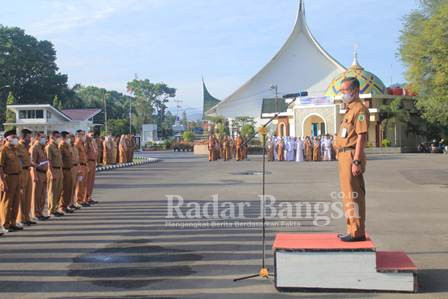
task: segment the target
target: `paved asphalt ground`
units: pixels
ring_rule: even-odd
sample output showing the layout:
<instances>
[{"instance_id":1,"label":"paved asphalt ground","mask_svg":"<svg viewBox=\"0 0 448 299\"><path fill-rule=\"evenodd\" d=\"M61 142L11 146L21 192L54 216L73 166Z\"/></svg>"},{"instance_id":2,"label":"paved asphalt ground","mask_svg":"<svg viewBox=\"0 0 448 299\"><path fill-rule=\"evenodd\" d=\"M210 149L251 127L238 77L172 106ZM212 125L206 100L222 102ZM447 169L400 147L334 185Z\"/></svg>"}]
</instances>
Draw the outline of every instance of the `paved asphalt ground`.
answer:
<instances>
[{"instance_id":1,"label":"paved asphalt ground","mask_svg":"<svg viewBox=\"0 0 448 299\"><path fill-rule=\"evenodd\" d=\"M164 160L158 163L99 173L96 183L95 198L101 203L90 208L84 208L73 215L51 220L15 233L0 237L0 298L283 298L290 297L315 298L448 298L448 155L370 155L366 174L367 190L367 230L379 250L406 250L419 267L420 289L419 294L341 292L337 293L308 292L292 293L278 293L270 280L258 278L234 283L231 279L258 272L260 262L260 229L255 227L234 227L235 222L226 221L233 226L223 227L181 228L167 226L167 194L182 196L186 202L211 202L213 194L218 194L220 202L248 202L252 205L245 210L246 222L258 221L261 176L255 172L261 169L260 157L252 157L250 161L209 163L206 158L187 153L168 153L157 152L150 155ZM274 195L278 202L338 202L330 196L332 191L338 191L337 162L301 163L283 163L268 163L266 193ZM340 232L344 230L344 220L334 219L326 226L314 226L311 219L301 217L295 227L269 227L267 235L267 263L272 268L272 243L276 231L315 232ZM193 219L201 223L214 222L206 219ZM173 219L175 223L188 222L192 220ZM268 224L279 223L276 218ZM186 213L188 208L184 207L180 210Z\"/></svg>"}]
</instances>

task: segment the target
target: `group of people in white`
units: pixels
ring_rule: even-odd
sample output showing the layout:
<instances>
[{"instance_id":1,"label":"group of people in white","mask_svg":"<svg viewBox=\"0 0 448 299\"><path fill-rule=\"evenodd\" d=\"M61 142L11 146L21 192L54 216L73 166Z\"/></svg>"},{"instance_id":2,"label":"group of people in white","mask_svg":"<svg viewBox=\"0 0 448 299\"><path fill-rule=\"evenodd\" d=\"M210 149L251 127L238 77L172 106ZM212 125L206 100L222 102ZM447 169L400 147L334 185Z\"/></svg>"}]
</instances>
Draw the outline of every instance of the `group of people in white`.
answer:
<instances>
[{"instance_id":1,"label":"group of people in white","mask_svg":"<svg viewBox=\"0 0 448 299\"><path fill-rule=\"evenodd\" d=\"M316 136L312 137L308 136L304 138L287 136L273 136L268 138L267 143L267 151L268 161L294 161L298 162L311 161L330 161L335 160L335 153L333 145L333 136L327 134L327 135Z\"/></svg>"}]
</instances>

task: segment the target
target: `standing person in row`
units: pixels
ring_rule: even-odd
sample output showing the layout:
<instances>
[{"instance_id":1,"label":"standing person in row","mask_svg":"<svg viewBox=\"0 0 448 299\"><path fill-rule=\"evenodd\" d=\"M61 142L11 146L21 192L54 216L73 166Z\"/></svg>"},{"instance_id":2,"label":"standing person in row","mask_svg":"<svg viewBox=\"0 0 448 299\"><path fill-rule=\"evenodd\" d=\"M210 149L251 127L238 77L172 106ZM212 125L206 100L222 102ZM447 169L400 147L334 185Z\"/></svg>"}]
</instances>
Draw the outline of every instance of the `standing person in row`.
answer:
<instances>
[{"instance_id":1,"label":"standing person in row","mask_svg":"<svg viewBox=\"0 0 448 299\"><path fill-rule=\"evenodd\" d=\"M296 158L296 162L303 162L305 160L304 157L304 144L303 140L299 137L297 140L297 147Z\"/></svg>"},{"instance_id":2,"label":"standing person in row","mask_svg":"<svg viewBox=\"0 0 448 299\"><path fill-rule=\"evenodd\" d=\"M115 147L114 142L112 136L108 135L105 139L103 143L103 158L104 164L108 165L111 164L115 164L115 154L114 156Z\"/></svg>"},{"instance_id":3,"label":"standing person in row","mask_svg":"<svg viewBox=\"0 0 448 299\"><path fill-rule=\"evenodd\" d=\"M50 214L56 217L64 216L64 213L58 210L62 193L63 181L62 164L62 160L61 153L58 147L58 144L61 143L61 137L59 131L53 131L48 144L45 148L45 150L49 163L47 174L47 187L48 199Z\"/></svg>"},{"instance_id":4,"label":"standing person in row","mask_svg":"<svg viewBox=\"0 0 448 299\"><path fill-rule=\"evenodd\" d=\"M79 158L79 168L80 166L79 177L77 182L76 193L76 199L78 204L84 207L91 206L86 202L87 194L87 174L88 170L87 165L87 157L85 147L85 142L86 138L83 130L78 130L76 134L75 146L78 150Z\"/></svg>"},{"instance_id":5,"label":"standing person in row","mask_svg":"<svg viewBox=\"0 0 448 299\"><path fill-rule=\"evenodd\" d=\"M212 135L210 135L208 139L208 158L209 162L214 161L215 159L215 141Z\"/></svg>"},{"instance_id":6,"label":"standing person in row","mask_svg":"<svg viewBox=\"0 0 448 299\"><path fill-rule=\"evenodd\" d=\"M59 148L61 155L62 162L63 184L63 189L60 202L60 210L64 213L73 213L73 210L69 207L72 199L73 179L73 154L71 148L71 140L69 136L70 132L63 131L61 133L62 139L59 144Z\"/></svg>"},{"instance_id":7,"label":"standing person in row","mask_svg":"<svg viewBox=\"0 0 448 299\"><path fill-rule=\"evenodd\" d=\"M103 140L101 136L96 136L95 140L98 151L97 164L104 164L103 155L104 148L103 147Z\"/></svg>"},{"instance_id":8,"label":"standing person in row","mask_svg":"<svg viewBox=\"0 0 448 299\"><path fill-rule=\"evenodd\" d=\"M75 142L76 140L75 135L71 134L69 135L70 139L70 148L72 155L72 160L73 164L72 171L72 187L71 194L70 203L69 207L73 210L82 208L81 207L77 202L76 199L76 186L81 174L80 165L80 160L78 148L76 147Z\"/></svg>"},{"instance_id":9,"label":"standing person in row","mask_svg":"<svg viewBox=\"0 0 448 299\"><path fill-rule=\"evenodd\" d=\"M236 160L239 161L244 159L243 152L243 140L240 134L239 132L235 140L236 152Z\"/></svg>"},{"instance_id":10,"label":"standing person in row","mask_svg":"<svg viewBox=\"0 0 448 299\"><path fill-rule=\"evenodd\" d=\"M30 147L31 137L32 132L24 128L21 132L21 136L19 141L16 147L17 149L17 153L21 162L22 170L20 177L21 183L20 201L19 208L19 213L17 222L30 226L29 225L36 224L36 222L32 221L31 205L32 203L32 187L31 172L36 171L32 167L31 159L29 151Z\"/></svg>"},{"instance_id":11,"label":"standing person in row","mask_svg":"<svg viewBox=\"0 0 448 299\"><path fill-rule=\"evenodd\" d=\"M93 204L98 203L92 199L93 195L93 189L95 180L96 170L96 163L98 156L98 152L97 145L95 140L94 131L89 131L87 135L86 142L86 152L88 161L87 164L88 168L87 179L87 193L86 202L89 204Z\"/></svg>"},{"instance_id":12,"label":"standing person in row","mask_svg":"<svg viewBox=\"0 0 448 299\"><path fill-rule=\"evenodd\" d=\"M285 143L282 137L280 137L280 139L278 143L278 147L277 151L278 155L278 161L283 161L285 160L284 155L285 149L284 151L285 147Z\"/></svg>"},{"instance_id":13,"label":"standing person in row","mask_svg":"<svg viewBox=\"0 0 448 299\"><path fill-rule=\"evenodd\" d=\"M126 163L127 161L127 146L126 139L125 135L121 135L119 143L119 163Z\"/></svg>"},{"instance_id":14,"label":"standing person in row","mask_svg":"<svg viewBox=\"0 0 448 299\"><path fill-rule=\"evenodd\" d=\"M3 228L10 232L24 229L21 227L17 226L16 221L20 199L20 181L19 176L22 171L22 168L20 164L20 160L16 148L18 141L15 130L4 132L4 137L6 140L0 152L0 167L1 193L2 223Z\"/></svg>"},{"instance_id":15,"label":"standing person in row","mask_svg":"<svg viewBox=\"0 0 448 299\"><path fill-rule=\"evenodd\" d=\"M307 161L311 161L312 159L312 147L311 142L309 137L307 136L305 139L304 144L304 148L305 160Z\"/></svg>"},{"instance_id":16,"label":"standing person in row","mask_svg":"<svg viewBox=\"0 0 448 299\"><path fill-rule=\"evenodd\" d=\"M319 161L320 159L320 143L317 137L314 137L313 148L313 161Z\"/></svg>"},{"instance_id":17,"label":"standing person in row","mask_svg":"<svg viewBox=\"0 0 448 299\"><path fill-rule=\"evenodd\" d=\"M126 138L127 140L127 162L133 162L133 156L135 145L134 139L132 135L131 134L127 134Z\"/></svg>"},{"instance_id":18,"label":"standing person in row","mask_svg":"<svg viewBox=\"0 0 448 299\"><path fill-rule=\"evenodd\" d=\"M45 146L47 142L47 139L43 133L35 133L35 140L30 149L31 158L31 162L33 167L35 171L32 174L32 201L34 204L34 215L38 220L43 221L49 219L49 216L45 215L44 210L46 204L47 192L47 182L48 160L45 151Z\"/></svg>"},{"instance_id":19,"label":"standing person in row","mask_svg":"<svg viewBox=\"0 0 448 299\"><path fill-rule=\"evenodd\" d=\"M273 138L269 137L266 144L267 158L268 161L274 161L274 145Z\"/></svg>"}]
</instances>

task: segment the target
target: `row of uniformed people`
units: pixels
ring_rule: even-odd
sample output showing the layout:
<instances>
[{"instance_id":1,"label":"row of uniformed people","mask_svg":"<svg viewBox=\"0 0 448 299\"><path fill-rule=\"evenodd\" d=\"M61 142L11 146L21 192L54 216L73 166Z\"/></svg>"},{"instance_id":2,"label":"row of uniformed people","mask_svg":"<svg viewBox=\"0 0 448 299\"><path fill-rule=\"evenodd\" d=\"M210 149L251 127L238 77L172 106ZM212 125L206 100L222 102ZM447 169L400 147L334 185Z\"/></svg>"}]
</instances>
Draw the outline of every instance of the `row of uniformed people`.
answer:
<instances>
[{"instance_id":1,"label":"row of uniformed people","mask_svg":"<svg viewBox=\"0 0 448 299\"><path fill-rule=\"evenodd\" d=\"M124 135L114 137L110 135L104 137L100 137L96 138L98 149L98 158L97 162L103 165L107 165L119 163L125 163L133 161L133 157L135 146L134 137L130 134L122 134Z\"/></svg>"},{"instance_id":2,"label":"row of uniformed people","mask_svg":"<svg viewBox=\"0 0 448 299\"><path fill-rule=\"evenodd\" d=\"M208 157L209 161L215 161L221 159L221 158L225 161L231 160L233 158L239 161L247 159L247 145L243 137L242 137L239 132L235 138L226 135L221 137L221 139L217 138L214 134L209 135L208 142L208 149L209 153Z\"/></svg>"},{"instance_id":3,"label":"row of uniformed people","mask_svg":"<svg viewBox=\"0 0 448 299\"><path fill-rule=\"evenodd\" d=\"M24 128L18 137L15 130L5 132L4 138L0 144L0 218L1 224L0 235L6 231L11 232L23 229L23 225L35 225L37 220L43 221L48 220L50 216L59 217L78 209L97 203L92 197L98 153L97 138L92 130L87 133L79 129L76 134L54 131L47 137L41 132L32 132ZM48 211L44 208L48 202Z\"/></svg>"}]
</instances>

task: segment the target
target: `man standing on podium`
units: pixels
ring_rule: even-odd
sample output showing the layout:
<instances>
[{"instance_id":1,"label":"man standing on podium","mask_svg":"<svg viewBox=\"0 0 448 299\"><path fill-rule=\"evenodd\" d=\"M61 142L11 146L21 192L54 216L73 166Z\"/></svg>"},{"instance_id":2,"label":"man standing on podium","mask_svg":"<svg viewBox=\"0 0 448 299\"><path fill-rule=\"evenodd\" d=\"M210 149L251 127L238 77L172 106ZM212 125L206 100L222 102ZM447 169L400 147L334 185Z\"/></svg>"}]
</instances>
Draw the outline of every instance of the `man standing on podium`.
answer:
<instances>
[{"instance_id":1,"label":"man standing on podium","mask_svg":"<svg viewBox=\"0 0 448 299\"><path fill-rule=\"evenodd\" d=\"M365 221L366 217L365 204L365 185L363 175L366 165L366 158L364 150L367 142L367 138L369 117L369 112L359 98L360 83L355 77L349 77L342 80L341 91L343 94L343 100L346 106L346 112L337 135L335 144L337 151L339 166L340 187L343 194L343 204L344 214L347 224L347 233L338 235L341 241L348 242L365 241Z\"/></svg>"}]
</instances>

